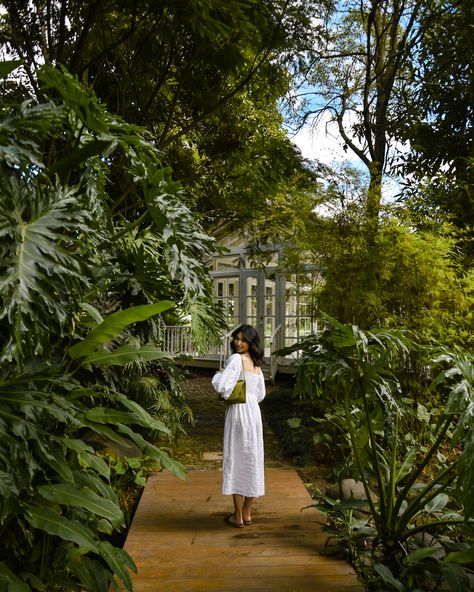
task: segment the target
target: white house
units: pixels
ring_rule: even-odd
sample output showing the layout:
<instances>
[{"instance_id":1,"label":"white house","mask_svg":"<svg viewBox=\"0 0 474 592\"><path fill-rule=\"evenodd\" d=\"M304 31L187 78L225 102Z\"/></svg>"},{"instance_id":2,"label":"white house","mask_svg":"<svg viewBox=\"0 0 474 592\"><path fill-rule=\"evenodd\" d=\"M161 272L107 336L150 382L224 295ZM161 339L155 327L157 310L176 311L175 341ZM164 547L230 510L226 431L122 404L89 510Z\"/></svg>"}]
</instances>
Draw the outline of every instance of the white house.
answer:
<instances>
[{"instance_id":1,"label":"white house","mask_svg":"<svg viewBox=\"0 0 474 592\"><path fill-rule=\"evenodd\" d=\"M223 336L221 348L212 349L203 356L194 351L188 327L167 327L165 348L173 353L189 356L188 362L194 365L217 366L229 352L229 334L242 323L254 325L263 340L265 352L265 365L273 379L276 373L290 371L291 359L272 356L273 352L298 340L316 330L316 316L315 283L321 280L314 265L301 263L298 271L287 269L280 245L268 245L261 247L246 243L240 234L223 228L216 236L217 243L229 249L226 254L215 258L209 262L210 272L213 279L215 301L222 308L230 332Z\"/></svg>"}]
</instances>

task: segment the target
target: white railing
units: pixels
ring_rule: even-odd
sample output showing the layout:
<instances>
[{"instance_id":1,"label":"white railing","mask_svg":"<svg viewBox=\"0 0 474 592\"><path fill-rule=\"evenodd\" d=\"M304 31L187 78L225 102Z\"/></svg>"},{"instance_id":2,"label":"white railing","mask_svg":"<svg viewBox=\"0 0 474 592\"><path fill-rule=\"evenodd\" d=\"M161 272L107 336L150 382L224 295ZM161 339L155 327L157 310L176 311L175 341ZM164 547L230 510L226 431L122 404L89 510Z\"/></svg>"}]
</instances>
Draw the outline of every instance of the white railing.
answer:
<instances>
[{"instance_id":1,"label":"white railing","mask_svg":"<svg viewBox=\"0 0 474 592\"><path fill-rule=\"evenodd\" d=\"M225 360L229 356L230 352L230 345L231 337L233 330L227 333L221 338L221 342L219 348L219 369L223 368Z\"/></svg>"},{"instance_id":2,"label":"white railing","mask_svg":"<svg viewBox=\"0 0 474 592\"><path fill-rule=\"evenodd\" d=\"M173 355L187 356L194 358L198 357L216 360L217 356L220 370L224 366L224 362L231 353L230 346L232 331L230 331L221 337L220 343L217 347L213 348L206 355L200 355L193 344L191 326L167 326L163 325L162 329L163 339L163 349ZM269 341L269 351L270 355L269 364L269 378L273 383L277 373L281 362L278 356L274 356L274 352L284 347L283 325L279 324L275 329L272 334Z\"/></svg>"},{"instance_id":3,"label":"white railing","mask_svg":"<svg viewBox=\"0 0 474 592\"><path fill-rule=\"evenodd\" d=\"M179 355L197 356L196 348L193 346L191 327L189 326L164 326L164 350L174 355L181 354Z\"/></svg>"},{"instance_id":4,"label":"white railing","mask_svg":"<svg viewBox=\"0 0 474 592\"><path fill-rule=\"evenodd\" d=\"M282 324L279 324L275 329L272 334L270 340L270 379L273 384L276 374L278 370L278 361L277 357L272 354L280 348L280 340L281 334Z\"/></svg>"}]
</instances>

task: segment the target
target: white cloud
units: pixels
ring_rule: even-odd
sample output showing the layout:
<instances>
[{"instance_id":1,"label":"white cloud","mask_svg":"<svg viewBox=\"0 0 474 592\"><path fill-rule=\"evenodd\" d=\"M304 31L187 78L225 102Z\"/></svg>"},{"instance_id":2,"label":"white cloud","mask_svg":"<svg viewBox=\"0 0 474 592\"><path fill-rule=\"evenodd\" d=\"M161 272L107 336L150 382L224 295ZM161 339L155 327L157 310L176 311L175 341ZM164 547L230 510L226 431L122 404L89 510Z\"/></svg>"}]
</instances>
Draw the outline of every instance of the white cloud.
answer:
<instances>
[{"instance_id":1,"label":"white cloud","mask_svg":"<svg viewBox=\"0 0 474 592\"><path fill-rule=\"evenodd\" d=\"M345 151L343 147L344 143L341 138L336 124L330 121L330 115L327 113L322 115L316 124L314 119L308 121L306 125L290 138L300 149L305 158L317 160L327 165L331 165L340 162L350 162L356 165L360 165L360 161L356 159L350 150Z\"/></svg>"},{"instance_id":2,"label":"white cloud","mask_svg":"<svg viewBox=\"0 0 474 592\"><path fill-rule=\"evenodd\" d=\"M312 119L294 135L289 135L292 142L300 149L303 156L310 160L316 160L328 166L336 166L342 163L349 164L356 168L368 173L366 166L360 161L350 149L344 150L344 142L341 137L337 126L334 122L330 121L330 115L327 113L322 115L316 124ZM400 192L400 186L395 179L385 176L383 181L382 194L383 201L390 201ZM345 127L348 129L347 122Z\"/></svg>"}]
</instances>

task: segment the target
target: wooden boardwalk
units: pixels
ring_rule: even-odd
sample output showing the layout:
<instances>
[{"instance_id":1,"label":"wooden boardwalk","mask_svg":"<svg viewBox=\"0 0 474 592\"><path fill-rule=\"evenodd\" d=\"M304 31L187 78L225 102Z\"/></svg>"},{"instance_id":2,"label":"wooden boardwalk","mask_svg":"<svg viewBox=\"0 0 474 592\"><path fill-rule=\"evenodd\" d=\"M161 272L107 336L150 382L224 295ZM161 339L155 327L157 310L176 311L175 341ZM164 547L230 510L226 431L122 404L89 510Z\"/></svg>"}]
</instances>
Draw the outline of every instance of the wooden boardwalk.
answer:
<instances>
[{"instance_id":1,"label":"wooden boardwalk","mask_svg":"<svg viewBox=\"0 0 474 592\"><path fill-rule=\"evenodd\" d=\"M134 592L231 592L235 591L276 592L360 592L365 590L349 564L323 553L327 535L320 528L321 515L312 507L301 512L302 507L310 505L312 501L297 473L291 468L266 468L266 495L255 502L252 525L241 529L233 528L224 522L223 517L230 509L231 498L221 496L221 474L219 470L191 470L185 482L168 473L162 472L151 475L141 499L126 541L125 547L137 564L138 574L133 576Z\"/></svg>"}]
</instances>

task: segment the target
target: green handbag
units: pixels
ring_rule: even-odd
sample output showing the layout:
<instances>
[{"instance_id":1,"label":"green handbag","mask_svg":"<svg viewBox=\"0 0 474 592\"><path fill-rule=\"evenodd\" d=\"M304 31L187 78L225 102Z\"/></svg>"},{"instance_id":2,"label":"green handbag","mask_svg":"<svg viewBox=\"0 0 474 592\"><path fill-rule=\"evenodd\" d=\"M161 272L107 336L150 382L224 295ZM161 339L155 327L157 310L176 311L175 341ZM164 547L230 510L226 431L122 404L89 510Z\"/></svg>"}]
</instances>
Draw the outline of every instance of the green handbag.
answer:
<instances>
[{"instance_id":1,"label":"green handbag","mask_svg":"<svg viewBox=\"0 0 474 592\"><path fill-rule=\"evenodd\" d=\"M242 404L246 403L246 385L243 370L242 368L241 374L237 382L232 391L231 395L225 401L226 404Z\"/></svg>"}]
</instances>

